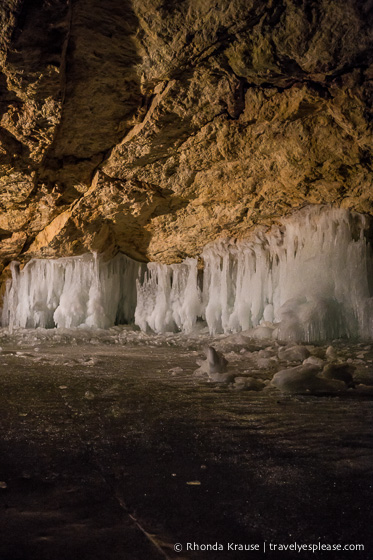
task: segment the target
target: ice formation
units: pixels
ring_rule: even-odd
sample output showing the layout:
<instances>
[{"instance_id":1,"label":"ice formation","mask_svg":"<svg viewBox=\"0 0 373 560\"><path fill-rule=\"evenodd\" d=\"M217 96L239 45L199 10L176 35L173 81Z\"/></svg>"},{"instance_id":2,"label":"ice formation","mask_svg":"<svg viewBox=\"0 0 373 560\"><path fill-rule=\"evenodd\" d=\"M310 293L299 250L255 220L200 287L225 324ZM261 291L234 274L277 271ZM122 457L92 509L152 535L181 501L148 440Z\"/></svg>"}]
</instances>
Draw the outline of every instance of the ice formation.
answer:
<instances>
[{"instance_id":1,"label":"ice formation","mask_svg":"<svg viewBox=\"0 0 373 560\"><path fill-rule=\"evenodd\" d=\"M334 379L328 379L323 377L318 367L311 365L301 365L295 367L282 370L276 373L273 377L271 383L272 386L276 387L283 392L296 393L309 393L313 394L346 391L347 387L343 381Z\"/></svg>"},{"instance_id":2,"label":"ice formation","mask_svg":"<svg viewBox=\"0 0 373 560\"><path fill-rule=\"evenodd\" d=\"M194 329L197 319L203 315L203 310L201 298L201 293L198 283L197 259L188 258L181 264L166 265L155 263L149 263L143 280L137 279L137 306L135 314L136 324L143 330L149 328L157 333L178 330L182 330L188 333Z\"/></svg>"},{"instance_id":3,"label":"ice formation","mask_svg":"<svg viewBox=\"0 0 373 560\"><path fill-rule=\"evenodd\" d=\"M94 255L88 254L83 256L50 260L33 259L20 271L17 263L12 263L12 282L7 285L2 314L2 324L11 327L33 328L38 327L48 328L56 326L66 328L83 326L101 328L106 328L116 323L124 323L133 322L136 305L136 280L144 266L123 255L118 255L108 263Z\"/></svg>"},{"instance_id":4,"label":"ice formation","mask_svg":"<svg viewBox=\"0 0 373 560\"><path fill-rule=\"evenodd\" d=\"M141 265L122 255L107 263L91 255L53 260L32 260L20 272L13 263L13 283L8 286L3 305L3 325L27 327L65 327L86 326L106 328L111 325L134 321L143 330L151 330L157 333L176 331L193 332L198 323L207 324L211 334L244 331L257 337L271 337L283 340L319 341L345 336L373 337L373 255L369 237L371 222L367 217L341 209L314 206L303 209L268 229L259 228L245 240L223 240L208 245L202 253L203 272L196 259L188 258L183 263L168 265L156 263Z\"/></svg>"},{"instance_id":5,"label":"ice formation","mask_svg":"<svg viewBox=\"0 0 373 560\"><path fill-rule=\"evenodd\" d=\"M252 330L251 334L259 338L273 337L283 340L317 341L346 336L373 337L373 249L367 239L370 221L366 216L340 209L315 206L303 209L267 231L260 227L250 238L242 241L226 240L209 244L201 255L204 262L203 284L201 289L197 281L197 260L189 259L182 264L168 266L152 263L138 292L137 323L144 329L147 325L158 333L176 326L187 331L193 329L198 318L205 320L212 334Z\"/></svg>"}]
</instances>

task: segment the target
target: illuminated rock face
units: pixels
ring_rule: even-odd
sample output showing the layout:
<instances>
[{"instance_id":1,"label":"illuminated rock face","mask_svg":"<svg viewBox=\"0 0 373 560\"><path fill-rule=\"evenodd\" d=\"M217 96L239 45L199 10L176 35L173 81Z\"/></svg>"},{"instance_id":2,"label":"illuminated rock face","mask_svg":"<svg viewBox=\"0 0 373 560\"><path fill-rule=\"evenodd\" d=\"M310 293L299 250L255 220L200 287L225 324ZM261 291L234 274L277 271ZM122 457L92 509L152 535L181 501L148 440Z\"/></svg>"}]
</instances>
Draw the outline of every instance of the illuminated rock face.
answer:
<instances>
[{"instance_id":1,"label":"illuminated rock face","mask_svg":"<svg viewBox=\"0 0 373 560\"><path fill-rule=\"evenodd\" d=\"M197 259L188 258L182 263L169 265L158 263L141 264L121 254L107 262L94 255L53 260L31 260L21 272L13 265L13 282L8 284L3 309L3 324L12 327L84 327L107 328L117 323L136 323L142 330L160 333L175 331L192 332L206 324L211 334L244 331L252 337L278 339L284 341L322 341L342 337L373 338L373 251L370 238L372 220L346 210L314 206L296 213L268 231L260 227L248 238L239 242L228 240L210 243L202 254L204 270L199 272Z\"/></svg>"},{"instance_id":2,"label":"illuminated rock face","mask_svg":"<svg viewBox=\"0 0 373 560\"><path fill-rule=\"evenodd\" d=\"M372 110L373 86L371 1L329 0L308 1L284 0L277 2L250 0L188 0L173 2L142 0L63 0L3 0L0 9L0 210L1 267L16 259L23 263L33 257L68 257L94 250L112 257L118 251L140 261L175 263L200 254L207 243L226 237L246 238L254 224L271 225L279 218L306 204L329 204L371 214L373 206L372 167Z\"/></svg>"}]
</instances>

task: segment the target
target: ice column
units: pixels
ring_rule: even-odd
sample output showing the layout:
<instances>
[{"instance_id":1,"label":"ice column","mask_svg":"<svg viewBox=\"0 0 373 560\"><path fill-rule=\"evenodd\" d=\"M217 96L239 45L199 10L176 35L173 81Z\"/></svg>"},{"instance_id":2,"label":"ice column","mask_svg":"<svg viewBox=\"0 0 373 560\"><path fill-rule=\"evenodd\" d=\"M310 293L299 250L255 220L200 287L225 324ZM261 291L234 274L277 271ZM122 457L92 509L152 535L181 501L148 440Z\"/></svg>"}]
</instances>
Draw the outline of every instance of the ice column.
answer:
<instances>
[{"instance_id":1,"label":"ice column","mask_svg":"<svg viewBox=\"0 0 373 560\"><path fill-rule=\"evenodd\" d=\"M149 263L143 281L137 280L137 306L135 314L135 322L143 330L150 329L158 333L179 330L191 333L198 317L202 314L201 293L197 283L198 276L197 269L197 260L189 258L180 264L167 265L156 263Z\"/></svg>"},{"instance_id":2,"label":"ice column","mask_svg":"<svg viewBox=\"0 0 373 560\"><path fill-rule=\"evenodd\" d=\"M83 256L50 260L33 259L20 271L17 263L12 263L12 280L7 287L3 305L2 324L12 327L32 328L39 327L49 328L54 326L67 328L74 327L85 327L107 328L117 322L125 323L133 321L136 305L136 280L144 266L123 255L117 255L113 260L106 262L94 255L87 254Z\"/></svg>"}]
</instances>

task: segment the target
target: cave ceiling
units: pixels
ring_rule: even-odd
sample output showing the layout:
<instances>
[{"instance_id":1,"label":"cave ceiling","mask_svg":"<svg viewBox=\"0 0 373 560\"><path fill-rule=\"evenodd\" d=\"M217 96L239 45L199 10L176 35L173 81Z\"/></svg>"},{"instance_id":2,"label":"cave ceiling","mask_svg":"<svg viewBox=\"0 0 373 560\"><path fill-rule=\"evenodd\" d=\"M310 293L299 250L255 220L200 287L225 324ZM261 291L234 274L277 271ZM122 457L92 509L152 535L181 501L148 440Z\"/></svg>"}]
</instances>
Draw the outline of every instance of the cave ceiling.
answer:
<instances>
[{"instance_id":1,"label":"cave ceiling","mask_svg":"<svg viewBox=\"0 0 373 560\"><path fill-rule=\"evenodd\" d=\"M97 251L109 257L119 251L141 261L178 262L188 256L196 256L208 242L222 237L244 237L257 224L269 225L282 216L308 204L330 204L373 215L372 154L373 45L373 0L343 0L170 0L3 0L0 9L0 267L4 268L13 260L25 261L33 257L59 257Z\"/></svg>"}]
</instances>

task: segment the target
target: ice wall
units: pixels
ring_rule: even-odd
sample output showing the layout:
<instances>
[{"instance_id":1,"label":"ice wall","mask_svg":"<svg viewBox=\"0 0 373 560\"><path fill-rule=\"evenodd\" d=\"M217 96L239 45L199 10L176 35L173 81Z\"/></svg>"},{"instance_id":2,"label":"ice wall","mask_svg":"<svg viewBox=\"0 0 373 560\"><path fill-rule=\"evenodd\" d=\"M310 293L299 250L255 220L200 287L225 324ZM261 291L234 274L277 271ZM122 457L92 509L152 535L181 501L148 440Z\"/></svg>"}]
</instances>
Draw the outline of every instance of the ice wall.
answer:
<instances>
[{"instance_id":1,"label":"ice wall","mask_svg":"<svg viewBox=\"0 0 373 560\"><path fill-rule=\"evenodd\" d=\"M345 336L373 337L373 251L369 241L372 221L361 215L346 210L316 206L303 209L270 228L259 228L244 241L226 240L208 244L201 256L202 267L196 259L187 259L181 264L168 265L153 263L144 266L120 254L109 262L105 262L93 255L53 260L32 260L20 272L16 262L12 264L13 282L8 285L3 307L2 323L13 327L73 327L82 326L106 328L116 323L136 322L142 330L150 329L158 333L180 330L188 333L196 329L197 321L205 322L212 334L252 330L253 334L288 340L316 341Z\"/></svg>"},{"instance_id":2,"label":"ice wall","mask_svg":"<svg viewBox=\"0 0 373 560\"><path fill-rule=\"evenodd\" d=\"M366 217L346 210L316 206L305 208L268 230L260 228L247 239L242 241L227 240L213 243L207 246L202 254L204 269L202 290L197 284L197 261L191 258L179 265L168 266L152 263L142 284L138 286L138 305L136 311L136 321L142 329L149 327L157 332L163 332L177 327L189 331L193 328L198 317L205 320L211 333L230 332L266 327L265 334L284 340L299 340L314 341L346 336L373 337L373 263L372 248L367 239L370 221Z\"/></svg>"},{"instance_id":3,"label":"ice wall","mask_svg":"<svg viewBox=\"0 0 373 560\"><path fill-rule=\"evenodd\" d=\"M343 336L372 336L373 332L367 310L372 307L372 276L373 266L372 249L365 236L368 231L369 221L363 216L339 209L326 209L314 207L306 209L282 221L281 225L273 227L267 232L260 228L250 239L239 242L224 242L208 246L202 255L205 262L204 295L206 306L206 319L212 332L231 332L252 328L262 324L275 328L274 336L281 339L321 340Z\"/></svg>"},{"instance_id":4,"label":"ice wall","mask_svg":"<svg viewBox=\"0 0 373 560\"><path fill-rule=\"evenodd\" d=\"M123 255L117 255L113 260L106 262L94 255L87 254L83 256L50 260L32 260L20 271L17 263L12 263L12 281L7 285L2 314L2 324L11 328L18 327L63 327L67 328L83 326L101 328L107 328L117 322L124 323L133 322L136 305L136 280L144 266Z\"/></svg>"}]
</instances>

